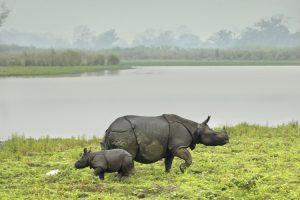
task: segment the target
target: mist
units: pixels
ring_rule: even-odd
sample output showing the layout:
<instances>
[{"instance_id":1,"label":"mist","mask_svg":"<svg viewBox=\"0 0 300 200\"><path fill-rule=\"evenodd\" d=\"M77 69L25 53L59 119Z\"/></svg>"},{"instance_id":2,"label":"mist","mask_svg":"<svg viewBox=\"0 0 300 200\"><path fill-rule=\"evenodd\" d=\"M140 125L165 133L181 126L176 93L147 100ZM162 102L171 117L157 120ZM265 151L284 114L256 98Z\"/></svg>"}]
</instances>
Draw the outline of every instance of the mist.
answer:
<instances>
[{"instance_id":1,"label":"mist","mask_svg":"<svg viewBox=\"0 0 300 200\"><path fill-rule=\"evenodd\" d=\"M18 0L9 0L4 2L10 11L9 15L0 29L0 44L14 44L22 46L33 46L43 48L51 48L107 49L117 47L134 47L138 46L153 47L210 48L253 47L299 47L300 16L298 9L300 5L299 1L292 0L284 1L257 0L245 2L233 0L223 1L197 1L193 0L188 2L166 0L162 2L155 0L150 2L133 0L124 2L114 1L89 1L71 0L44 2L33 0L24 1Z\"/></svg>"}]
</instances>

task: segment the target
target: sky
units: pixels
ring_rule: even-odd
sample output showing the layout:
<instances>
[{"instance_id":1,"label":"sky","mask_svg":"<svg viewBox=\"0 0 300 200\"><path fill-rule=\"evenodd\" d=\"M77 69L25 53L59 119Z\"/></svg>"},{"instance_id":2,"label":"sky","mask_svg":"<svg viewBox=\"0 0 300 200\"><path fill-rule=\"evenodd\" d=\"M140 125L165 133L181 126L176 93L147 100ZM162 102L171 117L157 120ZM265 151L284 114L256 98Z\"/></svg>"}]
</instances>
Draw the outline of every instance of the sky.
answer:
<instances>
[{"instance_id":1,"label":"sky","mask_svg":"<svg viewBox=\"0 0 300 200\"><path fill-rule=\"evenodd\" d=\"M88 26L95 33L101 33L110 29L115 29L118 35L122 38L128 41L132 41L134 37L141 33L147 29L177 30L179 26L185 26L187 30L203 39L222 29L228 29L238 33L248 26L252 26L257 22L263 18L269 18L273 15L282 14L288 17L288 26L292 32L300 30L300 0L82 0L6 0L4 1L11 12L2 29L14 29L18 31L43 34L50 33L68 38L72 36L75 27L82 25Z\"/></svg>"}]
</instances>

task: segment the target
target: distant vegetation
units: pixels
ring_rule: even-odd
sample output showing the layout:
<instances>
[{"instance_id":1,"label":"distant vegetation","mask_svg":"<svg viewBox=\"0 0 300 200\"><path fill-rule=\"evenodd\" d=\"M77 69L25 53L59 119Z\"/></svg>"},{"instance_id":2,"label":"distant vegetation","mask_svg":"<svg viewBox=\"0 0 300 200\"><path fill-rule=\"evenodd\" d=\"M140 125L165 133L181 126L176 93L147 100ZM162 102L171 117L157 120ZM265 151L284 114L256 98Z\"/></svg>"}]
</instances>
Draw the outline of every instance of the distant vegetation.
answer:
<instances>
[{"instance_id":1,"label":"distant vegetation","mask_svg":"<svg viewBox=\"0 0 300 200\"><path fill-rule=\"evenodd\" d=\"M70 49L63 50L45 49L25 48L21 47L19 48L15 46L0 46L0 66L95 66L102 65L100 66L107 65L118 65L120 61L116 55L107 54L106 56L98 52L92 51L82 51Z\"/></svg>"},{"instance_id":2,"label":"distant vegetation","mask_svg":"<svg viewBox=\"0 0 300 200\"><path fill-rule=\"evenodd\" d=\"M39 36L28 33L24 33L12 30L0 30L0 76L43 75L80 74L86 72L97 72L106 69L127 68L131 66L161 66L166 65L187 66L191 65L195 66L208 65L300 65L300 31L292 33L287 27L285 17L281 15L277 15L267 19L261 20L252 27L247 27L242 33L234 33L229 30L220 30L203 42L198 36L191 33L182 27L176 31L162 30L158 31L154 30L148 30L138 35L131 44L124 40L119 38L115 30L111 29L102 33L96 34L87 27L83 26L76 27L74 31L74 37L71 43L61 38L57 38L50 35L41 35ZM9 11L4 4L0 8L0 26L8 16ZM51 66L51 68L45 68L45 66Z\"/></svg>"},{"instance_id":3,"label":"distant vegetation","mask_svg":"<svg viewBox=\"0 0 300 200\"><path fill-rule=\"evenodd\" d=\"M216 48L200 49L188 49L176 48L164 47L166 48L159 47L155 48L147 47L138 47L134 48L118 48L100 51L106 54L114 54L118 56L123 60L166 60L171 59L176 60L197 60L201 61L218 60L232 60L230 61L239 60L250 60L254 61L269 60L300 60L300 48L257 48L238 48L220 49Z\"/></svg>"},{"instance_id":4,"label":"distant vegetation","mask_svg":"<svg viewBox=\"0 0 300 200\"><path fill-rule=\"evenodd\" d=\"M191 61L198 63L201 65L210 61L219 62L218 66L225 62L247 61L262 63L262 61L266 63L278 62L280 64L290 64L288 63L300 64L300 48L259 48L241 49L237 48L225 49L188 49L165 47L155 47L118 48L99 50L94 50L58 49L42 49L30 47L20 47L12 45L0 45L0 66L92 66L117 65L120 63L131 63L138 60L141 65L148 65L156 60L160 61L161 65L164 65L163 61L173 60L177 66L182 61L187 61L185 65L190 65Z\"/></svg>"},{"instance_id":5,"label":"distant vegetation","mask_svg":"<svg viewBox=\"0 0 300 200\"><path fill-rule=\"evenodd\" d=\"M67 139L46 137L37 139L20 136L14 136L9 140L0 144L0 193L1 199L77 199L81 198L92 199L135 199L143 197L150 199L225 199L229 200L238 199L281 199L299 199L300 190L299 183L300 155L299 151L300 135L300 127L296 121L288 124L271 127L249 125L245 123L225 128L230 136L230 143L224 146L214 147L198 146L192 151L193 163L185 174L181 174L178 166L183 161L175 157L170 173L165 173L163 161L148 165L135 163L136 173L126 181L118 181L113 174L106 174L105 180L101 181L92 175L92 171L88 168L81 170L74 169L74 163L78 158L84 147L91 147L94 151L99 150L99 138L95 137L90 139L84 137ZM54 176L47 176L46 173L57 168L60 172Z\"/></svg>"},{"instance_id":6,"label":"distant vegetation","mask_svg":"<svg viewBox=\"0 0 300 200\"><path fill-rule=\"evenodd\" d=\"M6 30L4 29L0 31L0 44L5 44L9 45L14 44L22 46L34 46L39 48L72 49L83 49L90 50L109 49L117 47L122 48L148 47L151 48L172 48L193 49L212 48L216 49L231 48L281 48L300 47L300 30L290 31L288 27L289 22L288 18L282 15L274 15L269 18L263 19L259 21L252 26L245 27L242 31L236 32L226 29L219 30L206 39L202 39L201 36L195 34L190 31L188 27L181 26L174 30L163 30L148 29L143 32L138 34L131 42L119 37L117 31L113 29L100 33L95 32L86 26L79 26L75 28L72 38L64 38L50 34L37 34L22 32L15 30ZM2 11L5 20L8 14L5 9Z\"/></svg>"}]
</instances>

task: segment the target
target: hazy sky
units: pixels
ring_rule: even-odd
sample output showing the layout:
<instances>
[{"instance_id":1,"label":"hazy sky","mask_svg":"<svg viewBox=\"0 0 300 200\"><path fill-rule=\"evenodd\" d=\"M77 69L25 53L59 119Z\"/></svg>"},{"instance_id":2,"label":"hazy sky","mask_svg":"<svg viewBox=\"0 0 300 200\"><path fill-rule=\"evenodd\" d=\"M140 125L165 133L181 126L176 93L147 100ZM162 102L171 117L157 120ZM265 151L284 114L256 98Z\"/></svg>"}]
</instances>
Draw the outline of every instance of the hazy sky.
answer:
<instances>
[{"instance_id":1,"label":"hazy sky","mask_svg":"<svg viewBox=\"0 0 300 200\"><path fill-rule=\"evenodd\" d=\"M188 27L191 32L198 35L202 39L221 29L229 29L235 31L240 31L247 26L251 26L262 18L268 18L275 14L283 14L290 18L289 23L289 28L293 31L300 30L300 0L83 0L82 0L6 0L7 7L11 8L11 12L6 22L2 28L8 29L12 28L21 31L43 33L47 32L54 33L58 35L71 36L75 27L81 25L85 25L97 33L103 32L109 29L115 29L120 37L130 41L138 34L142 32L146 29L161 29L176 30L179 26L184 25Z\"/></svg>"}]
</instances>

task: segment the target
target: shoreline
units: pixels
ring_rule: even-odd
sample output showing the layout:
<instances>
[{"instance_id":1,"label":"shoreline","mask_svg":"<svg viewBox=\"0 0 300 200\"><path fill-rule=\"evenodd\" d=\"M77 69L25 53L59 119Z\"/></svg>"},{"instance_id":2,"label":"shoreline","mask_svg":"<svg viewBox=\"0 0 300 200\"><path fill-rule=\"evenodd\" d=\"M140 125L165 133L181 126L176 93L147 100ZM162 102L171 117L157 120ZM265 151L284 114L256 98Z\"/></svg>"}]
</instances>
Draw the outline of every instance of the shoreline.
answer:
<instances>
[{"instance_id":1,"label":"shoreline","mask_svg":"<svg viewBox=\"0 0 300 200\"><path fill-rule=\"evenodd\" d=\"M225 60L211 61L189 60L123 60L119 65L109 66L0 66L0 77L18 77L22 76L27 77L43 76L41 77L54 76L65 76L72 75L76 76L81 75L87 73L94 73L108 71L120 70L131 69L132 67L139 66L143 67L150 66L208 66L300 66L300 60L284 60L270 61L266 60L262 61L238 60Z\"/></svg>"}]
</instances>

